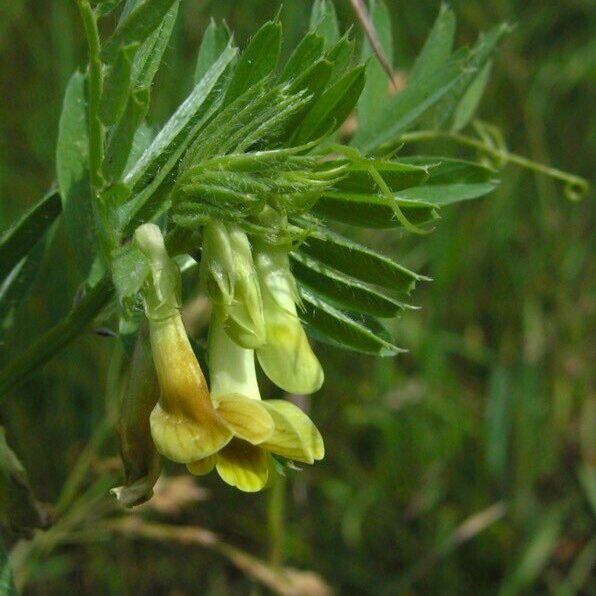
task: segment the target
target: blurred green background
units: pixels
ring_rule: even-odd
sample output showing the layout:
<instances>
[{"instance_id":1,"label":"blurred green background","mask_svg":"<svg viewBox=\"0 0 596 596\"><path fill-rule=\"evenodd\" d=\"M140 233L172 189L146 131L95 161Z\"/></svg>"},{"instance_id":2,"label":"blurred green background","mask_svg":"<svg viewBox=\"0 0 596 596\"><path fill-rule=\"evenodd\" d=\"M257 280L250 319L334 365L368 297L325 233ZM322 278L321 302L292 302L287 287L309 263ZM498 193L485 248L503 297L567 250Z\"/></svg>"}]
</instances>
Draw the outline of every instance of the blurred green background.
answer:
<instances>
[{"instance_id":1,"label":"blurred green background","mask_svg":"<svg viewBox=\"0 0 596 596\"><path fill-rule=\"evenodd\" d=\"M436 232L420 239L387 232L361 237L435 279L417 290L413 299L421 308L393 324L398 343L410 352L393 359L374 359L318 346L328 381L308 405L327 443L324 462L287 478L284 527L280 533L285 564L317 573L339 594L588 594L596 556L596 405L591 387L594 353L594 307L593 210L590 196L580 203L567 202L559 183L507 166L498 190L485 199L444 210ZM510 150L590 178L595 164L596 10L591 0L463 0L451 2L459 18L458 42L471 43L479 31L504 20L516 25L500 52L479 116L502 129ZM5 0L0 9L0 230L43 194L54 179L54 151L62 94L71 71L85 62L85 50L75 5L71 0ZM48 594L253 594L266 593L225 559L200 547L85 535L85 518L77 526L83 538L46 545L25 566L29 594ZM41 500L53 503L105 413L106 377L113 340L90 334L78 340L2 404L0 415L12 445L28 469L34 490ZM185 0L153 97L151 123L161 123L189 90L196 50L211 16L225 19L241 43L280 8L274 0ZM245 496L211 478L199 483L210 490L206 499L175 512L149 511L149 518L212 529L228 542L266 559L271 546L266 494ZM68 311L80 281L62 231L58 226L49 256L12 333L0 348L3 363ZM407 71L438 11L439 2L389 1L396 40L395 63ZM83 482L109 475L91 515L105 511L105 488L111 486L117 442L111 429ZM287 49L306 31L311 0L286 0L282 13ZM409 150L473 156L454 145L420 145ZM344 29L355 21L348 1L335 2Z\"/></svg>"}]
</instances>

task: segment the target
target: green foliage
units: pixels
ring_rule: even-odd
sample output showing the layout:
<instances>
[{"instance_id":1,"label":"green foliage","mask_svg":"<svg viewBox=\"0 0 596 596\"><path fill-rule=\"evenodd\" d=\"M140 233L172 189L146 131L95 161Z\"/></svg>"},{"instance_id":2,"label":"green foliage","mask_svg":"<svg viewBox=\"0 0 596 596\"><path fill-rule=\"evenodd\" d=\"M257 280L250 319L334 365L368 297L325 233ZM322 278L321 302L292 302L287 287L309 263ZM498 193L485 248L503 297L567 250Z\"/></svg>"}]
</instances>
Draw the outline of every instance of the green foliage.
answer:
<instances>
[{"instance_id":1,"label":"green foliage","mask_svg":"<svg viewBox=\"0 0 596 596\"><path fill-rule=\"evenodd\" d=\"M305 19L284 23L285 34L302 41L293 58L275 67L277 50L238 82L245 112L225 111L226 93L241 61L224 26L210 25L195 66L195 88L179 109L176 103L193 70L187 59L196 50L178 41L209 21L197 6L187 9L185 26L170 40L179 3L129 2L104 57L101 113L106 135L101 198L120 246L110 255L111 279L103 277L96 292L75 299L72 313L38 343L32 340L66 313L98 250L93 228L107 224L93 212L86 165L89 74L75 74L68 87L72 102L61 121L57 172L64 209L58 234L46 235L62 208L55 192L28 215L0 242L0 262L4 263L0 307L4 324L3 353L10 366L0 373L3 395L89 326L114 329L136 315L137 296L146 275L144 260L127 242L136 225L153 218L162 225L174 252L198 254L201 226L215 218L241 224L252 239L294 244L291 269L299 284L303 318L313 339L366 354L394 354L393 336L412 351L396 364L319 346L328 376L324 399L312 401L313 414L326 428L328 459L321 471L298 475L290 471L285 549L292 566L315 569L343 593L459 593L582 592L596 557L592 538L591 412L586 405L589 298L589 206L564 206L548 180L506 176L494 195L468 211L449 204L485 195L496 188L496 169L513 159L502 141L482 132L468 148L454 147L475 117L485 88L483 109L519 150L590 174L591 147L584 142L590 59L585 7L560 5L545 13L542 7L514 2L506 6L476 3L465 9L459 39L473 39L476 29L494 25L494 13L521 24L500 63L489 57L505 29L494 28L469 51L452 51L456 16L444 6L418 61L413 56L431 16L427 6L370 3L371 14L390 58L389 20L400 25L395 43L398 69L407 71L408 86L392 96L388 79L363 41L368 76L357 106L359 126L353 143L362 153L339 152L334 140L349 141L351 127L341 127L359 88L345 99L328 91L354 72L354 35L341 37L333 2L317 0L311 18L311 34L303 33ZM150 591L173 585L189 590L247 592L253 583L184 544L186 566L181 566L177 547L155 548L147 542L131 556L125 541L101 527L103 516L119 516L105 496L115 447L93 439L68 484L73 508L61 504L57 532L23 544L15 565L17 579L61 594L66 584L88 590L91 569L97 591ZM48 182L58 94L77 62L63 1L34 8L49 24L32 37L25 1L12 3L0 31L0 40L32 57L20 72L6 64L10 103L0 114L4 138L12 143L0 162L6 222ZM15 393L3 413L44 499L55 501L78 448L98 424L109 437L98 389L113 340L84 339ZM202 523L222 535L236 535L255 552L263 549L261 500L254 499L254 518L233 513L246 505L227 493L173 517L173 525ZM239 41L255 30L254 15L264 11L263 4L222 2L204 5L228 16ZM416 294L425 309L385 323L390 335L372 317L393 318L405 309L400 296L423 277L397 264L394 258L435 278ZM326 93L328 102L319 111L317 132L289 140ZM257 215L264 204L277 206L288 218L272 221ZM121 2L91 2L98 16L109 15ZM341 24L349 20L348 3L336 3ZM70 267L69 254L83 261L79 275ZM421 239L406 232L434 229L434 235ZM163 55L167 66L152 84ZM126 573L115 573L114 552ZM107 409L117 393L111 380ZM118 65L126 50L134 60ZM38 458L39 444L53 446ZM285 5L295 15L305 7ZM197 277L190 269L187 290Z\"/></svg>"},{"instance_id":2,"label":"green foliage","mask_svg":"<svg viewBox=\"0 0 596 596\"><path fill-rule=\"evenodd\" d=\"M242 54L235 68L234 73L228 85L223 102L223 108L238 98L272 72L278 62L281 44L281 26L279 22L272 21L261 27L252 39Z\"/></svg>"},{"instance_id":3,"label":"green foliage","mask_svg":"<svg viewBox=\"0 0 596 596\"><path fill-rule=\"evenodd\" d=\"M112 37L104 44L102 51L102 59L109 64L116 62L121 48L143 42L160 26L171 7L177 0L139 0L125 17L120 22Z\"/></svg>"},{"instance_id":4,"label":"green foliage","mask_svg":"<svg viewBox=\"0 0 596 596\"><path fill-rule=\"evenodd\" d=\"M336 11L332 0L315 0L312 9L310 17L310 30L316 32L324 38L325 42L325 47L329 49L336 43L339 37L339 28Z\"/></svg>"},{"instance_id":5,"label":"green foliage","mask_svg":"<svg viewBox=\"0 0 596 596\"><path fill-rule=\"evenodd\" d=\"M197 57L193 79L194 85L198 84L205 75L209 69L216 61L229 43L230 37L230 33L226 27L218 24L212 19L203 36Z\"/></svg>"},{"instance_id":6,"label":"green foliage","mask_svg":"<svg viewBox=\"0 0 596 596\"><path fill-rule=\"evenodd\" d=\"M378 111L378 103L380 98L386 98L390 82L387 74L375 56L369 40L365 37L362 50L362 61L367 62L366 73L366 83L358 103L358 116L360 127L365 130L375 118ZM378 36L379 42L391 68L393 67L393 46L390 11L383 0L371 0L369 9L371 21Z\"/></svg>"},{"instance_id":7,"label":"green foliage","mask_svg":"<svg viewBox=\"0 0 596 596\"><path fill-rule=\"evenodd\" d=\"M304 287L300 287L300 295L302 302L301 318L316 331L315 337L337 347L351 349L361 353L379 356L395 356L400 350L382 337L378 327L373 330L367 327L362 320L355 319L323 300L315 293Z\"/></svg>"},{"instance_id":8,"label":"green foliage","mask_svg":"<svg viewBox=\"0 0 596 596\"><path fill-rule=\"evenodd\" d=\"M61 213L60 196L55 190L51 190L36 204L27 211L22 217L3 233L0 239L0 278L6 278L13 269L30 251L40 237L45 233L47 229Z\"/></svg>"},{"instance_id":9,"label":"green foliage","mask_svg":"<svg viewBox=\"0 0 596 596\"><path fill-rule=\"evenodd\" d=\"M380 291L340 272L296 250L292 256L292 271L300 283L323 296L330 302L345 310L362 312L375 316L389 318L395 316L408 306L388 295L384 294Z\"/></svg>"},{"instance_id":10,"label":"green foliage","mask_svg":"<svg viewBox=\"0 0 596 596\"><path fill-rule=\"evenodd\" d=\"M60 122L56 153L56 166L66 230L82 274L87 274L97 252L95 234L95 227L89 178L89 143L87 119L87 104L85 86L85 76L76 71L72 76L66 89Z\"/></svg>"},{"instance_id":11,"label":"green foliage","mask_svg":"<svg viewBox=\"0 0 596 596\"><path fill-rule=\"evenodd\" d=\"M115 125L109 134L110 138L103 172L109 180L117 180L125 171L130 163L136 137L143 128L143 123L149 107L151 85L157 72L173 30L178 11L179 1L172 5L155 31L137 49L137 44L121 47L119 55L125 59L135 57L131 65L125 66L118 74L118 62L109 70L106 83L104 87L100 109L107 104L106 110L110 109L109 105L120 101L117 107L112 109L112 115L104 118L104 123ZM110 88L110 81L115 88Z\"/></svg>"},{"instance_id":12,"label":"green foliage","mask_svg":"<svg viewBox=\"0 0 596 596\"><path fill-rule=\"evenodd\" d=\"M424 116L431 113L437 128L450 127L456 112L464 110L463 116L460 112L458 126L470 118L477 103L473 96L481 93L483 71L508 28L505 24L495 27L479 40L471 50L462 49L452 53L453 38L455 31L455 16L449 8L443 7L421 53L412 70L408 85L405 90L384 102L377 102L377 113L366 112L367 126L359 130L353 141L356 146L368 152L376 150L386 144L395 144L401 134L411 128ZM476 82L476 88L467 95L471 85ZM458 108L463 100L464 108Z\"/></svg>"},{"instance_id":13,"label":"green foliage","mask_svg":"<svg viewBox=\"0 0 596 596\"><path fill-rule=\"evenodd\" d=\"M364 86L365 77L364 72L364 67L360 66L351 70L320 95L302 122L295 134L295 141L300 144L313 140L333 132L338 128L352 111L356 104Z\"/></svg>"},{"instance_id":14,"label":"green foliage","mask_svg":"<svg viewBox=\"0 0 596 596\"><path fill-rule=\"evenodd\" d=\"M388 258L381 255L334 232L318 229L309 238L308 242L301 246L301 251L338 270L361 281L373 284L407 294L413 290L417 281L427 279L411 271Z\"/></svg>"}]
</instances>

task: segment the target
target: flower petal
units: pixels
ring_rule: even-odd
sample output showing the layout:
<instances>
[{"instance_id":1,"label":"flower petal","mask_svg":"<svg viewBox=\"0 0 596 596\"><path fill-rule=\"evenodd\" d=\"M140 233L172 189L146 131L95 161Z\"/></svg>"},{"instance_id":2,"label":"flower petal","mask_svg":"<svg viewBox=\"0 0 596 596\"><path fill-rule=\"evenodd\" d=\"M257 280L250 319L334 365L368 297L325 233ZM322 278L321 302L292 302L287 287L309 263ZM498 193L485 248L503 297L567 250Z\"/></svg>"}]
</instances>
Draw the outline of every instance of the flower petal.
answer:
<instances>
[{"instance_id":1,"label":"flower petal","mask_svg":"<svg viewBox=\"0 0 596 596\"><path fill-rule=\"evenodd\" d=\"M187 464L207 457L222 449L232 438L232 434L220 419L214 411L206 409L202 412L203 416L200 420L175 412L168 412L158 403L151 414L150 420L152 437L159 452L166 457L174 462Z\"/></svg>"},{"instance_id":2,"label":"flower petal","mask_svg":"<svg viewBox=\"0 0 596 596\"><path fill-rule=\"evenodd\" d=\"M271 436L274 430L274 422L272 417L261 401L238 394L230 394L214 397L218 413L236 437L243 439L255 445L260 444Z\"/></svg>"},{"instance_id":3,"label":"flower petal","mask_svg":"<svg viewBox=\"0 0 596 596\"><path fill-rule=\"evenodd\" d=\"M257 492L266 486L269 475L268 457L265 451L244 441L234 440L218 453L216 464L217 471L224 482L245 492Z\"/></svg>"},{"instance_id":4,"label":"flower petal","mask_svg":"<svg viewBox=\"0 0 596 596\"><path fill-rule=\"evenodd\" d=\"M206 475L212 471L215 466L216 460L217 455L212 455L208 457L188 464L187 463L187 468L190 473L197 476L202 476Z\"/></svg>"},{"instance_id":5,"label":"flower petal","mask_svg":"<svg viewBox=\"0 0 596 596\"><path fill-rule=\"evenodd\" d=\"M275 426L274 432L266 441L262 443L261 447L271 452L286 458L310 464L324 457L324 443L320 433L312 421L300 408L285 400L267 400L262 402L272 416Z\"/></svg>"}]
</instances>

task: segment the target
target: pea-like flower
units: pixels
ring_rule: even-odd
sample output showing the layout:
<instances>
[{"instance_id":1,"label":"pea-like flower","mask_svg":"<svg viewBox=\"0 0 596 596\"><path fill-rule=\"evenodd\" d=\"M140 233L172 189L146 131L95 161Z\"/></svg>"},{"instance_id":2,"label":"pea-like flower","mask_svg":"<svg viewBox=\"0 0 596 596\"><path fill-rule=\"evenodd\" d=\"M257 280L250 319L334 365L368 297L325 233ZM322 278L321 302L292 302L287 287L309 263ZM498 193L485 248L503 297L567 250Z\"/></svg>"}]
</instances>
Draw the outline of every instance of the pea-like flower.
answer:
<instances>
[{"instance_id":1,"label":"pea-like flower","mask_svg":"<svg viewBox=\"0 0 596 596\"><path fill-rule=\"evenodd\" d=\"M264 311L266 334L266 344L257 348L258 360L266 375L278 386L290 393L307 394L315 392L322 386L324 379L324 372L309 343L296 310L297 293L294 279L290 270L288 252L284 247L259 247L255 255L255 263L260 283Z\"/></svg>"},{"instance_id":2,"label":"pea-like flower","mask_svg":"<svg viewBox=\"0 0 596 596\"><path fill-rule=\"evenodd\" d=\"M242 411L251 403L253 408L258 405L271 419L272 427L267 437L257 442L255 419L246 420L246 427L241 429L236 425L236 438L215 454L188 464L189 471L197 476L207 474L215 467L221 478L227 483L245 492L255 492L264 488L268 481L272 462L269 453L310 464L324 456L324 447L322 437L312 422L298 407L284 400L261 400L256 374L253 350L241 347L229 338L216 315L212 320L209 336L209 366L211 382L211 397L217 409L229 422L234 412Z\"/></svg>"},{"instance_id":3,"label":"pea-like flower","mask_svg":"<svg viewBox=\"0 0 596 596\"><path fill-rule=\"evenodd\" d=\"M233 433L216 411L211 400L206 381L186 334L179 310L179 270L167 253L159 227L152 224L145 224L136 229L135 241L150 263L151 275L144 292L145 310L149 322L150 338L154 363L160 387L160 397L150 416L151 433L158 451L167 458L180 463L188 463L213 454L222 448L232 439Z\"/></svg>"},{"instance_id":4,"label":"pea-like flower","mask_svg":"<svg viewBox=\"0 0 596 596\"><path fill-rule=\"evenodd\" d=\"M272 417L260 403L240 396L232 400L223 395L216 402L212 401L206 381L186 334L179 310L179 270L167 254L160 230L154 224L144 224L135 231L135 241L150 262L151 279L144 292L145 308L149 324L152 353L160 388L160 398L150 414L151 433L157 449L163 455L176 462L186 464L211 456L227 445L234 436L252 445L262 443L272 434L274 425Z\"/></svg>"}]
</instances>

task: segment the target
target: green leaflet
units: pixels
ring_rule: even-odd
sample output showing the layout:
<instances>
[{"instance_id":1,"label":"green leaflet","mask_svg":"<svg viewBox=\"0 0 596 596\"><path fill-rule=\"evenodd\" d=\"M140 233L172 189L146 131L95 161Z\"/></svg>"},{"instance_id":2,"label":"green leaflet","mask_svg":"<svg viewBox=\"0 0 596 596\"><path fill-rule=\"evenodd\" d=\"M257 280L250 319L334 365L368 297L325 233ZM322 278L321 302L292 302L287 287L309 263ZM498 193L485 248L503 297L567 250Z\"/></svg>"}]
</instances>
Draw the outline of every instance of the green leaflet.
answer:
<instances>
[{"instance_id":1,"label":"green leaflet","mask_svg":"<svg viewBox=\"0 0 596 596\"><path fill-rule=\"evenodd\" d=\"M423 201L437 205L447 205L484 196L496 188L495 171L489 167L473 162L451 158L432 156L403 157L405 163L426 167L429 174L426 184L401 190L395 194L400 199Z\"/></svg>"},{"instance_id":2,"label":"green leaflet","mask_svg":"<svg viewBox=\"0 0 596 596\"><path fill-rule=\"evenodd\" d=\"M196 63L193 80L195 85L202 79L224 50L228 44L231 36L229 30L223 25L218 25L212 18L203 36Z\"/></svg>"},{"instance_id":3,"label":"green leaflet","mask_svg":"<svg viewBox=\"0 0 596 596\"><path fill-rule=\"evenodd\" d=\"M5 277L0 285L0 341L14 323L14 315L18 307L26 296L37 275L44 258L48 244L48 238L45 234L41 239L38 240L28 254L19 261L9 274Z\"/></svg>"},{"instance_id":4,"label":"green leaflet","mask_svg":"<svg viewBox=\"0 0 596 596\"><path fill-rule=\"evenodd\" d=\"M250 41L248 45L241 55L227 89L223 105L228 105L240 96L251 87L270 74L275 68L278 62L281 45L281 25L279 21L270 21L260 28Z\"/></svg>"},{"instance_id":5,"label":"green leaflet","mask_svg":"<svg viewBox=\"0 0 596 596\"><path fill-rule=\"evenodd\" d=\"M388 100L368 127L359 129L353 140L353 144L364 152L368 153L380 147L384 144L398 139L400 134L410 128L452 88L457 82L459 77L463 75L465 63L461 57L455 56L445 63L441 69L432 75L409 85L402 91Z\"/></svg>"},{"instance_id":6,"label":"green leaflet","mask_svg":"<svg viewBox=\"0 0 596 596\"><path fill-rule=\"evenodd\" d=\"M313 102L323 92L329 81L333 69L333 65L329 60L321 59L314 63L299 76L293 80L289 87L290 93L296 93L304 90L312 99Z\"/></svg>"},{"instance_id":7,"label":"green leaflet","mask_svg":"<svg viewBox=\"0 0 596 596\"><path fill-rule=\"evenodd\" d=\"M60 195L57 190L51 190L38 203L31 208L16 222L0 236L0 282L7 277L18 263L27 256L48 228L60 214L62 209Z\"/></svg>"},{"instance_id":8,"label":"green leaflet","mask_svg":"<svg viewBox=\"0 0 596 596\"><path fill-rule=\"evenodd\" d=\"M336 44L327 51L325 58L334 64L330 80L334 82L344 75L349 68L354 51L354 41L350 38L349 33L346 33Z\"/></svg>"},{"instance_id":9,"label":"green leaflet","mask_svg":"<svg viewBox=\"0 0 596 596\"><path fill-rule=\"evenodd\" d=\"M144 122L142 122L135 132L133 139L132 144L125 169L127 171L135 164L150 144L153 138L153 131L151 127Z\"/></svg>"},{"instance_id":10,"label":"green leaflet","mask_svg":"<svg viewBox=\"0 0 596 596\"><path fill-rule=\"evenodd\" d=\"M358 104L358 118L360 127L365 128L374 120L380 108L388 97L389 83L389 78L372 49L368 40L365 35L362 52L362 62L368 61L366 72L366 82ZM393 45L390 14L383 0L372 0L369 4L369 12L371 21L378 36L379 41L390 66L393 66Z\"/></svg>"},{"instance_id":11,"label":"green leaflet","mask_svg":"<svg viewBox=\"0 0 596 596\"><path fill-rule=\"evenodd\" d=\"M367 313L371 315L388 318L393 317L408 306L354 279L342 274L318 261L298 251L291 254L292 273L301 284L307 286L338 307L348 310Z\"/></svg>"},{"instance_id":12,"label":"green leaflet","mask_svg":"<svg viewBox=\"0 0 596 596\"><path fill-rule=\"evenodd\" d=\"M125 109L131 87L131 81L132 63L135 54L138 48L138 43L121 47L114 64L109 68L105 80L99 110L101 120L107 126L117 123Z\"/></svg>"},{"instance_id":13,"label":"green leaflet","mask_svg":"<svg viewBox=\"0 0 596 596\"><path fill-rule=\"evenodd\" d=\"M447 4L442 4L438 16L424 45L413 66L409 75L409 84L413 85L414 83L423 79L431 77L449 58L452 52L456 27L456 18L452 9Z\"/></svg>"},{"instance_id":14,"label":"green leaflet","mask_svg":"<svg viewBox=\"0 0 596 596\"><path fill-rule=\"evenodd\" d=\"M402 199L417 201L424 201L439 206L448 205L463 201L481 197L491 192L496 188L496 184L490 183L483 183L461 184L456 183L449 185L434 185L422 186L404 190L399 192L396 197Z\"/></svg>"},{"instance_id":15,"label":"green leaflet","mask_svg":"<svg viewBox=\"0 0 596 596\"><path fill-rule=\"evenodd\" d=\"M328 230L316 229L300 247L300 251L344 273L361 281L408 294L414 288L417 281L428 279L365 247Z\"/></svg>"},{"instance_id":16,"label":"green leaflet","mask_svg":"<svg viewBox=\"0 0 596 596\"><path fill-rule=\"evenodd\" d=\"M85 75L76 71L71 77L66 89L59 126L56 154L57 175L61 198L66 232L74 252L77 264L81 273L86 276L95 257L96 251L95 225L89 179L88 162L89 156L87 114L87 106L85 90Z\"/></svg>"},{"instance_id":17,"label":"green leaflet","mask_svg":"<svg viewBox=\"0 0 596 596\"><path fill-rule=\"evenodd\" d=\"M159 209L166 197L158 192L164 183L168 184L168 177L184 152L205 122L213 107L213 102L217 96L217 83L236 54L236 49L228 45L221 56L157 135L138 161L125 176L125 183L130 187L140 186L143 190L135 197L135 201L124 208L119 216L125 225L125 233L131 233L139 222L150 220Z\"/></svg>"},{"instance_id":18,"label":"green leaflet","mask_svg":"<svg viewBox=\"0 0 596 596\"><path fill-rule=\"evenodd\" d=\"M133 63L132 76L133 84L137 89L150 87L161 63L165 51L171 36L178 13L179 4L179 0L176 0L172 5L164 17L157 29L146 39L140 47L136 55Z\"/></svg>"},{"instance_id":19,"label":"green leaflet","mask_svg":"<svg viewBox=\"0 0 596 596\"><path fill-rule=\"evenodd\" d=\"M459 131L466 127L475 115L486 86L489 80L493 61L489 60L485 65L478 73L475 78L461 98L453 113L451 129L455 131Z\"/></svg>"},{"instance_id":20,"label":"green leaflet","mask_svg":"<svg viewBox=\"0 0 596 596\"><path fill-rule=\"evenodd\" d=\"M149 89L136 89L129 95L124 114L119 123L112 132L106 152L104 166L104 176L111 181L116 181L120 179L129 161L135 135L137 131L143 122L147 112L149 101Z\"/></svg>"},{"instance_id":21,"label":"green leaflet","mask_svg":"<svg viewBox=\"0 0 596 596\"><path fill-rule=\"evenodd\" d=\"M436 123L439 128L451 128L453 124L453 116L460 102L471 85L482 73L483 68L491 58L503 36L508 32L509 27L506 23L496 26L480 38L470 53L465 66L465 70L441 101L436 105Z\"/></svg>"},{"instance_id":22,"label":"green leaflet","mask_svg":"<svg viewBox=\"0 0 596 596\"><path fill-rule=\"evenodd\" d=\"M324 39L326 48L333 46L337 41L339 37L339 27L336 13L334 5L331 0L315 0L311 13L310 19L309 30L313 31L321 35Z\"/></svg>"},{"instance_id":23,"label":"green leaflet","mask_svg":"<svg viewBox=\"0 0 596 596\"><path fill-rule=\"evenodd\" d=\"M300 315L302 320L319 333L314 336L324 340L330 340L333 345L363 353L378 356L393 356L402 351L377 333L373 332L363 321L358 321L347 314L335 308L321 298L315 293L303 286L299 286L299 292L301 303Z\"/></svg>"},{"instance_id":24,"label":"green leaflet","mask_svg":"<svg viewBox=\"0 0 596 596\"><path fill-rule=\"evenodd\" d=\"M412 165L424 168L428 173L428 180L425 182L429 185L441 185L461 183L469 184L474 183L478 183L493 182L496 173L494 169L475 162L454 158L439 156L415 156L401 158L401 163Z\"/></svg>"},{"instance_id":25,"label":"green leaflet","mask_svg":"<svg viewBox=\"0 0 596 596\"><path fill-rule=\"evenodd\" d=\"M143 42L162 22L169 9L178 0L140 0L117 26L116 30L112 36L105 44L102 50L101 56L103 61L108 64L113 64L117 57L119 51L122 46Z\"/></svg>"},{"instance_id":26,"label":"green leaflet","mask_svg":"<svg viewBox=\"0 0 596 596\"><path fill-rule=\"evenodd\" d=\"M295 135L295 143L302 144L332 132L340 126L354 108L363 89L365 78L365 66L359 66L350 71L322 93L305 117Z\"/></svg>"},{"instance_id":27,"label":"green leaflet","mask_svg":"<svg viewBox=\"0 0 596 596\"><path fill-rule=\"evenodd\" d=\"M124 114L119 120L116 127L111 130L108 148L106 154L104 173L109 180L119 180L121 176L130 162L135 136L146 115L149 104L151 84L157 72L175 24L179 3L175 2L171 7L158 28L145 40L136 53L130 72L132 91L127 94Z\"/></svg>"},{"instance_id":28,"label":"green leaflet","mask_svg":"<svg viewBox=\"0 0 596 596\"><path fill-rule=\"evenodd\" d=\"M302 76L304 72L322 58L324 50L324 45L325 41L323 37L315 32L309 32L301 41L294 50L285 65L279 78L279 82L290 82L297 78Z\"/></svg>"},{"instance_id":29,"label":"green leaflet","mask_svg":"<svg viewBox=\"0 0 596 596\"><path fill-rule=\"evenodd\" d=\"M436 205L422 200L411 200L401 191L393 197L388 197L378 194L369 194L329 191L319 198L313 210L314 214L318 216L340 222L362 227L379 228L390 228L403 226L403 222L398 219L398 208L408 221L415 225L423 224L437 219ZM425 187L416 187L411 190L418 190Z\"/></svg>"}]
</instances>

